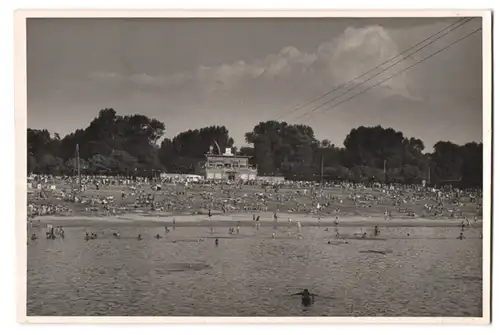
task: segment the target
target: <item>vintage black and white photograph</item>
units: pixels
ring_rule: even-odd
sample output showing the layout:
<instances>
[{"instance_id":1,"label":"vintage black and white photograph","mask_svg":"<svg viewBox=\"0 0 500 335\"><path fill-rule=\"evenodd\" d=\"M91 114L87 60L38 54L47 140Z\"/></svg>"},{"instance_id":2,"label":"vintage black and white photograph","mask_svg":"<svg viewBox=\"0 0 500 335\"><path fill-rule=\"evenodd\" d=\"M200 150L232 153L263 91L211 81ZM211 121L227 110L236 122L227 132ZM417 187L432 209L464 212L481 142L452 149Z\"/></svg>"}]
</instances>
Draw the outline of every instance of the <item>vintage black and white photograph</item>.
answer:
<instances>
[{"instance_id":1,"label":"vintage black and white photograph","mask_svg":"<svg viewBox=\"0 0 500 335\"><path fill-rule=\"evenodd\" d=\"M26 128L20 130L26 140L25 166L18 166L26 184L21 246L25 252L25 317L328 317L395 317L462 318L479 321L489 318L490 171L491 157L491 104L484 104L489 95L490 65L483 50L489 50L490 13L426 15L418 12L369 16L365 15L243 16L98 17L26 16L24 23L25 38Z\"/></svg>"}]
</instances>

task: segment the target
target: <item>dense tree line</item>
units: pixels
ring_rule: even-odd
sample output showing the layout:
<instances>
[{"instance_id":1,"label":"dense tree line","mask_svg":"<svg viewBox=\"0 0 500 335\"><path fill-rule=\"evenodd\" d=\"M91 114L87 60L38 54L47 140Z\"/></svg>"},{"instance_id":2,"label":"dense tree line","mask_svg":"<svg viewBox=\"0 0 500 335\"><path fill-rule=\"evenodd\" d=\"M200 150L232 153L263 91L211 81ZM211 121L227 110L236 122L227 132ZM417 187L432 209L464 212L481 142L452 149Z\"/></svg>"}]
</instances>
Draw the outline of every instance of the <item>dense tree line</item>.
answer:
<instances>
[{"instance_id":1,"label":"dense tree line","mask_svg":"<svg viewBox=\"0 0 500 335\"><path fill-rule=\"evenodd\" d=\"M291 180L320 180L322 171L324 180L348 180L356 182L380 182L419 183L430 178L431 184L453 183L466 187L477 187L482 185L483 144L472 142L461 146L450 142L439 142L434 145L432 154L424 154L424 143L418 138L407 138L402 133L391 128L375 127L359 127L350 131L345 138L343 148L336 147L327 140L316 139L313 129L305 125L296 125L275 121L261 122L244 135L248 145L237 149L225 126L213 126L182 132L172 138L165 138L159 143L165 132L165 126L162 122L142 115L120 116L112 109L103 109L87 128L78 130L62 138L56 133L52 135L46 130L27 129L28 155L28 173L72 174L76 165L76 148L78 144L81 171L88 174L152 175L160 171L183 173L193 173L196 166L210 149L217 153L230 148L232 152L251 157L250 163L256 166L260 175L282 175Z\"/></svg>"}]
</instances>

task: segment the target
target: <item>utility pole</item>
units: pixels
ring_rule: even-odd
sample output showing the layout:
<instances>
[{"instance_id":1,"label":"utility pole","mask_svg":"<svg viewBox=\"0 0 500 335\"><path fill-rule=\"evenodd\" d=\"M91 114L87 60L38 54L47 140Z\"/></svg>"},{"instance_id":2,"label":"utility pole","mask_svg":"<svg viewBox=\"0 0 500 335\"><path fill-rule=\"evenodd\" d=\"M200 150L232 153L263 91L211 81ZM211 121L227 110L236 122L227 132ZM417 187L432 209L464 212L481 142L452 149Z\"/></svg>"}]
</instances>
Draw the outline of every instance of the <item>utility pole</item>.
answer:
<instances>
[{"instance_id":1,"label":"utility pole","mask_svg":"<svg viewBox=\"0 0 500 335\"><path fill-rule=\"evenodd\" d=\"M320 185L322 189L323 187L323 179L324 163L324 157L322 153L321 155L321 163L320 180Z\"/></svg>"},{"instance_id":2,"label":"utility pole","mask_svg":"<svg viewBox=\"0 0 500 335\"><path fill-rule=\"evenodd\" d=\"M76 154L75 152L76 158L77 169L78 181L78 191L82 190L81 189L81 182L80 167L80 163L79 148L79 144L76 144Z\"/></svg>"},{"instance_id":3,"label":"utility pole","mask_svg":"<svg viewBox=\"0 0 500 335\"><path fill-rule=\"evenodd\" d=\"M387 181L387 177L386 168L386 162L388 161L384 159L384 168L383 166L384 170L384 182L386 185Z\"/></svg>"}]
</instances>

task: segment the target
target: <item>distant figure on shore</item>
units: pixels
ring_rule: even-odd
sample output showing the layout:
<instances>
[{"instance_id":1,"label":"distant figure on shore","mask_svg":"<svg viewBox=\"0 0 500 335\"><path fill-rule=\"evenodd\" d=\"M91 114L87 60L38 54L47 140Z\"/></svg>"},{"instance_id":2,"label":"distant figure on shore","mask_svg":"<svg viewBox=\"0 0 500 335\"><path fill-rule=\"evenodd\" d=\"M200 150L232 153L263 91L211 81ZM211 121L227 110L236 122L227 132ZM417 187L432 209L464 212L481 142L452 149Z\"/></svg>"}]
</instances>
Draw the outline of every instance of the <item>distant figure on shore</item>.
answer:
<instances>
[{"instance_id":1,"label":"distant figure on shore","mask_svg":"<svg viewBox=\"0 0 500 335\"><path fill-rule=\"evenodd\" d=\"M292 294L292 296L301 296L301 301L302 305L307 307L313 304L314 302L314 298L316 295L309 292L308 289L305 289L301 292L297 292L299 293Z\"/></svg>"}]
</instances>

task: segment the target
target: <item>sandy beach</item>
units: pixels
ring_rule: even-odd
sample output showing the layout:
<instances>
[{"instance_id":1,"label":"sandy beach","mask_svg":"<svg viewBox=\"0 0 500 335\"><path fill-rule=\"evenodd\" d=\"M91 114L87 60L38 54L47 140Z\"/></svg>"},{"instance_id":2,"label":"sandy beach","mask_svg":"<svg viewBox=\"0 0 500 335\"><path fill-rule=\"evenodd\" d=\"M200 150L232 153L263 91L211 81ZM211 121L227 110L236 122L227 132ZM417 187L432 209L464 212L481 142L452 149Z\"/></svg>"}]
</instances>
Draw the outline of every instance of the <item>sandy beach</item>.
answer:
<instances>
[{"instance_id":1,"label":"sandy beach","mask_svg":"<svg viewBox=\"0 0 500 335\"><path fill-rule=\"evenodd\" d=\"M88 216L83 215L67 216L43 216L35 218L34 223L38 222L42 225L50 224L61 225L67 227L83 227L90 226L94 227L105 226L127 226L132 225L154 227L158 226L172 225L175 218L175 225L179 227L186 226L233 226L239 224L242 226L251 226L256 223L248 213L234 213L230 215L215 215L209 220L207 215L192 215L186 214L174 215L163 213L157 215L149 213L141 214L131 213L115 216ZM339 221L339 226L360 227L377 225L381 227L455 227L461 225L461 220L454 219L399 218L386 220L382 217L348 216L350 217L344 217ZM298 221L303 226L318 226L318 217L310 215L293 213L283 214L276 223L273 218L273 213L256 213L260 218L259 222L263 225L289 226L295 226ZM321 226L328 227L335 226L335 216L322 216L319 222ZM482 227L482 219L473 224L474 227ZM292 221L291 223L287 222L289 217Z\"/></svg>"}]
</instances>

